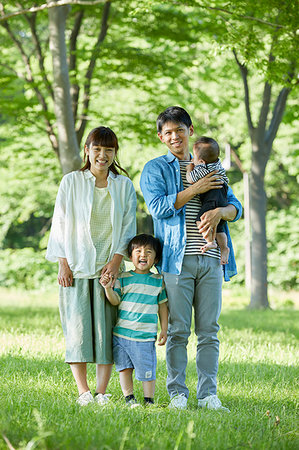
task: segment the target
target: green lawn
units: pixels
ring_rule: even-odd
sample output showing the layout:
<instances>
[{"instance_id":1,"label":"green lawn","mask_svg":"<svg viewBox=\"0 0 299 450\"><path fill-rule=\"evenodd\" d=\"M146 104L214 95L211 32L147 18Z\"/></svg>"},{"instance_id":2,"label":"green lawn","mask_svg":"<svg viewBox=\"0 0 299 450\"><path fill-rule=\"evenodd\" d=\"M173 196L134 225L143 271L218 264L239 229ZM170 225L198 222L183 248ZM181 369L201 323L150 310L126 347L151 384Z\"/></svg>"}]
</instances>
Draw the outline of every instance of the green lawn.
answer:
<instances>
[{"instance_id":1,"label":"green lawn","mask_svg":"<svg viewBox=\"0 0 299 450\"><path fill-rule=\"evenodd\" d=\"M225 292L220 334L219 398L231 409L231 414L197 409L195 356L196 342L194 335L190 336L187 381L190 390L188 410L179 412L167 409L165 348L158 348L158 371L155 408L129 410L124 407L117 374L113 373L108 389L112 396L111 404L102 409L95 404L82 409L76 405L76 388L69 368L64 362L64 343L59 318L56 292L28 292L0 290L0 449L117 449L236 449L240 448L267 449L299 449L297 412L298 402L298 331L299 315L295 294L273 294L271 304L276 309L264 311L253 311L245 308L249 298L238 288ZM90 365L89 374L91 387L95 386L95 368ZM141 383L136 382L137 398L142 399Z\"/></svg>"}]
</instances>

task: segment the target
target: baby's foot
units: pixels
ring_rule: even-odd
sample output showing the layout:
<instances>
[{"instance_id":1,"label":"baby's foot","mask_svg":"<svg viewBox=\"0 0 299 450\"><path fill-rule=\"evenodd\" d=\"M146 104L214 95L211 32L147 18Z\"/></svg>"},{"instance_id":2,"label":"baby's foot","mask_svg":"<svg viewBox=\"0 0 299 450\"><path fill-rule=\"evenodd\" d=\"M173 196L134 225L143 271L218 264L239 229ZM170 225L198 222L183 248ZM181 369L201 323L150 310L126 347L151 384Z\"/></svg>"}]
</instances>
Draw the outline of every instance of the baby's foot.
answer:
<instances>
[{"instance_id":1,"label":"baby's foot","mask_svg":"<svg viewBox=\"0 0 299 450\"><path fill-rule=\"evenodd\" d=\"M221 249L221 264L224 265L228 263L228 260L230 249L227 247Z\"/></svg>"},{"instance_id":2,"label":"baby's foot","mask_svg":"<svg viewBox=\"0 0 299 450\"><path fill-rule=\"evenodd\" d=\"M214 241L210 242L207 242L201 249L201 253L205 253L208 250L217 248L217 243Z\"/></svg>"}]
</instances>

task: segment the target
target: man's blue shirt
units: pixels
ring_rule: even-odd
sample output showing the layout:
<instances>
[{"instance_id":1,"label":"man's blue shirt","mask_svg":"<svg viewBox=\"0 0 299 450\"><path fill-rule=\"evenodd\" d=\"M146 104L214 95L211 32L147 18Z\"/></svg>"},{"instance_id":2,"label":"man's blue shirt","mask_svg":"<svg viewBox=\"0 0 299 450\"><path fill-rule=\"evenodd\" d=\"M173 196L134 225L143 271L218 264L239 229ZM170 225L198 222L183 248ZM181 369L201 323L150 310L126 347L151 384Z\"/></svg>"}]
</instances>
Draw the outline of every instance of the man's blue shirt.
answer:
<instances>
[{"instance_id":1,"label":"man's blue shirt","mask_svg":"<svg viewBox=\"0 0 299 450\"><path fill-rule=\"evenodd\" d=\"M140 186L149 211L153 218L155 236L160 240L163 245L162 261L159 262L158 269L168 273L180 274L186 246L186 233L185 206L179 209L174 207L178 193L184 190L180 172L180 168L178 160L169 150L168 154L161 156L150 161L146 164L141 175ZM228 264L223 266L225 281L229 281L229 279L237 273L236 266L232 244L227 224L225 232L228 238L228 246L230 251ZM238 220L242 213L242 208L241 204L234 195L231 188L229 186L227 194L228 203L234 205L238 211L234 221Z\"/></svg>"}]
</instances>

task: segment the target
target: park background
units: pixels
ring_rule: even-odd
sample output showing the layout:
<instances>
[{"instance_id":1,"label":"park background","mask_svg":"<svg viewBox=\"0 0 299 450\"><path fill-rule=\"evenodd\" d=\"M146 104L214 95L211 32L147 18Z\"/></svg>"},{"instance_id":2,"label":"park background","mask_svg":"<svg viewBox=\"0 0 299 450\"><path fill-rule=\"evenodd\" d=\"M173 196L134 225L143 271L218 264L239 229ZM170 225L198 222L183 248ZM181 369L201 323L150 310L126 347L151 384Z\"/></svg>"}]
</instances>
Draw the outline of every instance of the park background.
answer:
<instances>
[{"instance_id":1,"label":"park background","mask_svg":"<svg viewBox=\"0 0 299 450\"><path fill-rule=\"evenodd\" d=\"M69 6L49 1L0 2L1 89L0 132L1 151L0 178L0 296L1 382L0 448L21 448L34 446L46 448L296 448L298 435L296 419L298 388L295 375L298 370L298 294L296 290L298 231L297 221L298 199L298 90L297 86L298 52L298 3L291 1L171 1L69 1ZM230 226L239 272L232 282L225 285L220 337L221 341L219 396L233 411L228 417L196 410L194 353L196 345L194 335L190 339L190 363L187 376L191 387L190 410L179 414L167 411L166 372L163 350L159 351L159 375L156 411L129 412L123 408L116 373L112 376L110 391L117 400L106 412L90 409L79 411L73 401L76 394L73 381L63 362L63 340L57 307L56 265L45 261L45 253L57 189L63 174L80 166L84 141L90 129L99 125L110 126L118 136L120 145L119 159L132 178L138 197L138 232L150 232L153 228L139 188L140 174L145 162L166 151L156 136L156 116L169 105L179 105L187 109L193 120L196 134L212 136L220 143L222 161L227 147L231 147L231 166L228 173L234 192L244 205L244 175L249 175L251 227L248 233L243 219ZM252 275L251 285L245 285L245 261L246 243L251 245Z\"/></svg>"}]
</instances>

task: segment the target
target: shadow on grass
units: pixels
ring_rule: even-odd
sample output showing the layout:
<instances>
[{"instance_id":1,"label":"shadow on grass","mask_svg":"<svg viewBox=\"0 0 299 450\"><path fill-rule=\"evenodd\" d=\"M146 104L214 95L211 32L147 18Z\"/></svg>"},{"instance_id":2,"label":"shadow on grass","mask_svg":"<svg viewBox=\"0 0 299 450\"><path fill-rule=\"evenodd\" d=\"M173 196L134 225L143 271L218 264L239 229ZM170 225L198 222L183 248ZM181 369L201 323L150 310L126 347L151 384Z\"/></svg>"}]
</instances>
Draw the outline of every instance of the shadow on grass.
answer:
<instances>
[{"instance_id":1,"label":"shadow on grass","mask_svg":"<svg viewBox=\"0 0 299 450\"><path fill-rule=\"evenodd\" d=\"M257 310L243 309L241 310L226 310L222 311L219 322L222 325L231 329L241 330L250 328L255 333L259 333L262 331L273 334L279 332L291 334L298 339L299 337L299 311L285 310Z\"/></svg>"}]
</instances>

